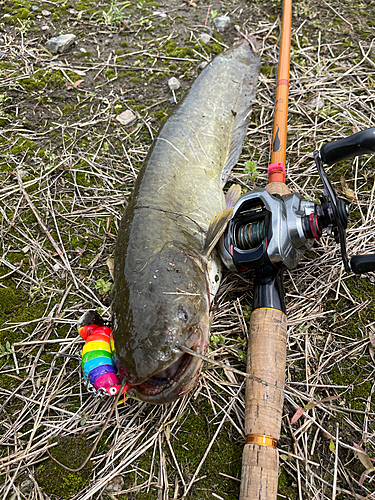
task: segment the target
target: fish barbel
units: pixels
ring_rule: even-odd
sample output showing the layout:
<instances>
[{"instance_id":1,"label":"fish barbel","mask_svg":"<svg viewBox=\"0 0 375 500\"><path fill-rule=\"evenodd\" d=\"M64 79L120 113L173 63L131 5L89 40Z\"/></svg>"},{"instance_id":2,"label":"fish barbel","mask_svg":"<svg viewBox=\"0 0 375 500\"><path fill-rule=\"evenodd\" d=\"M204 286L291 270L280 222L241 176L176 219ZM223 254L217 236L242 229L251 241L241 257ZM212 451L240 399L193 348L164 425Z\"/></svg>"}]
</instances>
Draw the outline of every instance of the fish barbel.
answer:
<instances>
[{"instance_id":1,"label":"fish barbel","mask_svg":"<svg viewBox=\"0 0 375 500\"><path fill-rule=\"evenodd\" d=\"M201 73L185 96L162 127L140 171L132 194L120 224L115 253L115 281L113 307L113 334L117 365L120 373L133 386L129 393L151 403L167 403L188 392L197 382L202 363L201 359L182 352L179 346L185 346L202 354L206 353L209 335L210 305L219 285L221 276L221 261L214 247L232 214L232 208L227 209L223 188L231 169L238 159L246 134L251 102L254 98L260 66L259 57L253 53L246 41L241 41L237 45L218 56ZM226 203L232 206L240 194L236 189L231 191Z\"/></svg>"}]
</instances>

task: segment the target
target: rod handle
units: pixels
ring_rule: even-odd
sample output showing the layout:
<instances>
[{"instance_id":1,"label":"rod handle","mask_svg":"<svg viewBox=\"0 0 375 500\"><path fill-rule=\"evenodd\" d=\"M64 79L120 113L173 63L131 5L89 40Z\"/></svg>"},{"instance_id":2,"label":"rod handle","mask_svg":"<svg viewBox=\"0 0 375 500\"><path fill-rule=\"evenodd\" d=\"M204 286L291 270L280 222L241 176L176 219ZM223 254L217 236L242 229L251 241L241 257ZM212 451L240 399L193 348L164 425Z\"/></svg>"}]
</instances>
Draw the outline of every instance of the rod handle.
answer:
<instances>
[{"instance_id":1,"label":"rod handle","mask_svg":"<svg viewBox=\"0 0 375 500\"><path fill-rule=\"evenodd\" d=\"M260 308L253 311L251 316L247 368L247 372L264 381L276 386L276 388L252 379L247 379L245 398L245 431L248 442L245 446L243 454L240 500L276 500L277 494L278 470L278 454L275 443L279 439L283 406L284 395L283 391L285 380L287 321L286 315L280 310L268 308ZM264 435L267 446L255 443Z\"/></svg>"}]
</instances>

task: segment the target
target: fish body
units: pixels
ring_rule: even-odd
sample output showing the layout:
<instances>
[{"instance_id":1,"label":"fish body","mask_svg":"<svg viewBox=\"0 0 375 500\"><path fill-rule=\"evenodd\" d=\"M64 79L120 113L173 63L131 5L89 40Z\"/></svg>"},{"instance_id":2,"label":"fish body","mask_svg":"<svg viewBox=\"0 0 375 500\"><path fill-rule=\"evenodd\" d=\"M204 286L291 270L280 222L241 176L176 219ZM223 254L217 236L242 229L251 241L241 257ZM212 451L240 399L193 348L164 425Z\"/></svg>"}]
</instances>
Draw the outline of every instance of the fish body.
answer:
<instances>
[{"instance_id":1,"label":"fish body","mask_svg":"<svg viewBox=\"0 0 375 500\"><path fill-rule=\"evenodd\" d=\"M133 385L129 393L152 403L165 403L173 400L189 391L197 381L202 361L181 351L179 346L183 345L203 354L207 351L209 333L210 305L220 283L221 273L220 259L213 246L228 217L223 189L226 180L241 151L246 133L251 102L254 97L260 64L247 42L242 42L233 48L216 57L197 78L185 97L162 127L141 169L120 225L115 252L115 281L113 307L113 335L117 364L121 376Z\"/></svg>"}]
</instances>

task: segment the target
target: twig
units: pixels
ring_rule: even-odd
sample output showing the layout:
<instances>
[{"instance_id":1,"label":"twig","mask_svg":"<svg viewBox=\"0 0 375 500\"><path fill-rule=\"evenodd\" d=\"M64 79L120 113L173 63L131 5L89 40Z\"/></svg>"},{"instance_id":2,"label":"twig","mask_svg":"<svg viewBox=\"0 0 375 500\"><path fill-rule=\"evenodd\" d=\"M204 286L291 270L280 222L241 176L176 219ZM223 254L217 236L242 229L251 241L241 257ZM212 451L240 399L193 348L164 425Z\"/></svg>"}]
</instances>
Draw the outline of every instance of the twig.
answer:
<instances>
[{"instance_id":1,"label":"twig","mask_svg":"<svg viewBox=\"0 0 375 500\"><path fill-rule=\"evenodd\" d=\"M338 454L339 444L338 440L339 432L339 424L337 421L336 426L336 430L335 451L335 459L334 468L333 485L332 500L336 500L337 485L337 481L338 461Z\"/></svg>"}]
</instances>

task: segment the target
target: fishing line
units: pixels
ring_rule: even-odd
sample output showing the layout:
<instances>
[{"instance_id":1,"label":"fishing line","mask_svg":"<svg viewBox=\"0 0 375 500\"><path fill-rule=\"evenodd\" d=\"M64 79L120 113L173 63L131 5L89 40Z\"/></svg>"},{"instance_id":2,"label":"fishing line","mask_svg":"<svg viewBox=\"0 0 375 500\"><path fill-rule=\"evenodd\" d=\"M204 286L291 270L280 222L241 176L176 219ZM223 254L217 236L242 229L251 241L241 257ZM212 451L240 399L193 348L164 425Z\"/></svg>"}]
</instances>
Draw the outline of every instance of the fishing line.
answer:
<instances>
[{"instance_id":1,"label":"fishing line","mask_svg":"<svg viewBox=\"0 0 375 500\"><path fill-rule=\"evenodd\" d=\"M196 352L188 347L181 345L176 345L180 350L185 352L191 355L199 358L212 364L228 370L238 374L242 376L253 380L258 382L262 384L276 389L284 393L285 389L263 380L253 375L243 372L232 367L226 364L219 361L216 361L206 356Z\"/></svg>"}]
</instances>

